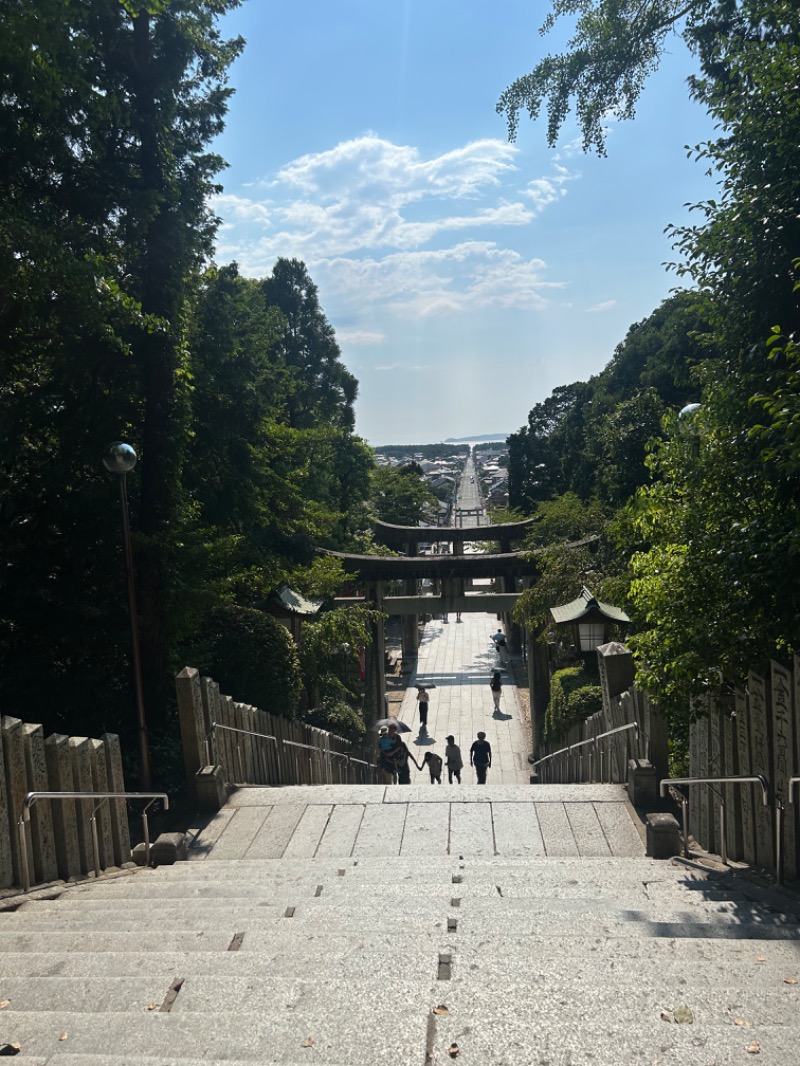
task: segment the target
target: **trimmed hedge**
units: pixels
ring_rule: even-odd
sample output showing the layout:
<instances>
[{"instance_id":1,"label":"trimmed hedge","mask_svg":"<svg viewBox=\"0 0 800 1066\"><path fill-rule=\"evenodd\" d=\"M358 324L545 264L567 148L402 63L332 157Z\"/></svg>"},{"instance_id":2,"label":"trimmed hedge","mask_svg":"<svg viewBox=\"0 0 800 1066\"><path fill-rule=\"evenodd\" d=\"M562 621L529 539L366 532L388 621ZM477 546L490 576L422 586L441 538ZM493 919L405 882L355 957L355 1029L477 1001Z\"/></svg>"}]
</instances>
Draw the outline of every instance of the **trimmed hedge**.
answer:
<instances>
[{"instance_id":1,"label":"trimmed hedge","mask_svg":"<svg viewBox=\"0 0 800 1066\"><path fill-rule=\"evenodd\" d=\"M290 719L295 718L303 687L298 653L290 633L277 619L259 610L231 605L216 607L205 619L200 640L194 651L194 663L200 671L219 683L221 691L238 701L252 705L264 711Z\"/></svg>"},{"instance_id":2,"label":"trimmed hedge","mask_svg":"<svg viewBox=\"0 0 800 1066\"><path fill-rule=\"evenodd\" d=\"M544 739L550 741L556 740L562 736L576 723L583 720L602 709L602 690L596 682L596 672L585 668L582 663L555 672L551 678L549 702L545 716L544 731Z\"/></svg>"}]
</instances>

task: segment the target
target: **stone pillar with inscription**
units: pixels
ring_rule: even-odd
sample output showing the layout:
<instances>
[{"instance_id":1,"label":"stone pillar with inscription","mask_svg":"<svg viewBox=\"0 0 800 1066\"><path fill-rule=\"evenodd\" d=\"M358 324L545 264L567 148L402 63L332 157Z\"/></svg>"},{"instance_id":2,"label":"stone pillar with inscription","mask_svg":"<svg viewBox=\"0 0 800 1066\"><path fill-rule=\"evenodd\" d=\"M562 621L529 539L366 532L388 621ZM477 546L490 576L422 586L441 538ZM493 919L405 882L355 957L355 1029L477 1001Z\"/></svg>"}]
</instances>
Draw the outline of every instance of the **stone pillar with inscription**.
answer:
<instances>
[{"instance_id":1,"label":"stone pillar with inscription","mask_svg":"<svg viewBox=\"0 0 800 1066\"><path fill-rule=\"evenodd\" d=\"M112 800L109 804L109 811L115 866L131 861L131 846L127 804L126 800ZM125 785L120 741L118 735L107 733L102 736L106 766L106 774L110 792L125 792Z\"/></svg>"},{"instance_id":2,"label":"stone pillar with inscription","mask_svg":"<svg viewBox=\"0 0 800 1066\"><path fill-rule=\"evenodd\" d=\"M110 813L110 800L99 800L93 804L95 815L99 847L101 868L106 868L114 865L114 853ZM92 790L99 793L110 791L107 776L107 770L104 743L98 739L90 739L89 746L92 781Z\"/></svg>"},{"instance_id":3,"label":"stone pillar with inscription","mask_svg":"<svg viewBox=\"0 0 800 1066\"><path fill-rule=\"evenodd\" d=\"M770 665L770 704L772 728L772 752L773 758L770 781L774 802L782 807L782 855L783 875L786 880L793 881L797 878L797 830L796 805L789 805L789 781L794 772L795 728L795 714L793 704L793 680L791 672L773 661Z\"/></svg>"},{"instance_id":4,"label":"stone pillar with inscription","mask_svg":"<svg viewBox=\"0 0 800 1066\"><path fill-rule=\"evenodd\" d=\"M66 881L77 879L82 873L78 838L76 801L67 800L52 803L52 811L56 857L59 876ZM44 740L46 763L50 790L64 792L74 791L73 779L68 736L59 734L53 734Z\"/></svg>"},{"instance_id":5,"label":"stone pillar with inscription","mask_svg":"<svg viewBox=\"0 0 800 1066\"><path fill-rule=\"evenodd\" d=\"M208 730L204 725L203 709L201 700L199 674L195 668L185 667L176 676L176 686L179 720L183 753L185 778L189 795L196 800L196 775L202 766L206 765L205 740Z\"/></svg>"},{"instance_id":6,"label":"stone pillar with inscription","mask_svg":"<svg viewBox=\"0 0 800 1066\"><path fill-rule=\"evenodd\" d=\"M716 696L710 696L708 702L709 740L709 752L708 773L710 777L724 777L722 729L720 706ZM720 785L708 786L709 802L709 838L706 848L714 854L720 854L722 850L722 843L720 835L720 811L725 797L724 786Z\"/></svg>"},{"instance_id":7,"label":"stone pillar with inscription","mask_svg":"<svg viewBox=\"0 0 800 1066\"><path fill-rule=\"evenodd\" d=\"M745 786L727 785L724 789L726 804L726 847L728 856L733 859L741 860L743 856L743 838L742 793ZM738 755L736 743L736 721L731 700L726 697L722 710L722 720L723 765L725 776L734 776L740 773L738 766Z\"/></svg>"},{"instance_id":8,"label":"stone pillar with inscription","mask_svg":"<svg viewBox=\"0 0 800 1066\"><path fill-rule=\"evenodd\" d=\"M2 730L3 757L5 763L9 818L13 876L12 884L22 884L22 868L20 858L20 848L17 824L23 808L24 795L29 791L25 766L23 739L23 723L18 718L2 717ZM27 833L28 868L32 878L34 869L31 834Z\"/></svg>"},{"instance_id":9,"label":"stone pillar with inscription","mask_svg":"<svg viewBox=\"0 0 800 1066\"><path fill-rule=\"evenodd\" d=\"M0 888L6 888L11 886L13 882L13 871L11 841L11 834L17 830L12 823L9 816L7 787L6 782L5 763L2 746L2 738L0 735Z\"/></svg>"},{"instance_id":10,"label":"stone pillar with inscription","mask_svg":"<svg viewBox=\"0 0 800 1066\"><path fill-rule=\"evenodd\" d=\"M736 685L734 689L733 696L734 709L733 713L735 722L738 774L749 777L754 773L750 742L750 726L746 692L744 687ZM756 804L760 802L760 794L757 798L755 786L750 785L739 786L741 808L742 848L741 856L747 864L756 864L755 829L755 818Z\"/></svg>"},{"instance_id":11,"label":"stone pillar with inscription","mask_svg":"<svg viewBox=\"0 0 800 1066\"><path fill-rule=\"evenodd\" d=\"M73 782L73 787L76 792L92 792L91 757L88 738L69 737L69 748ZM78 843L81 869L83 873L94 872L94 856L91 829L91 818L93 803L89 800L77 800L76 805Z\"/></svg>"},{"instance_id":12,"label":"stone pillar with inscription","mask_svg":"<svg viewBox=\"0 0 800 1066\"><path fill-rule=\"evenodd\" d=\"M41 882L52 881L58 879L58 868L56 856L52 810L51 801L37 800L31 808L30 830L33 852L33 867L30 871L36 881ZM22 727L23 744L28 785L28 791L50 791L46 762L43 730L41 725L25 723Z\"/></svg>"},{"instance_id":13,"label":"stone pillar with inscription","mask_svg":"<svg viewBox=\"0 0 800 1066\"><path fill-rule=\"evenodd\" d=\"M597 661L605 716L608 723L607 729L616 729L628 724L625 720L624 709L619 697L633 687L635 672L632 654L626 646L619 642L609 642L597 647ZM627 782L628 766L628 738L623 732L603 741L613 765L612 780L619 782ZM632 707L634 703L625 704Z\"/></svg>"},{"instance_id":14,"label":"stone pillar with inscription","mask_svg":"<svg viewBox=\"0 0 800 1066\"><path fill-rule=\"evenodd\" d=\"M769 781L770 771L770 724L767 711L767 695L764 677L752 670L748 676L748 710L753 774L763 774ZM759 865L771 871L774 867L774 845L773 812L771 806L764 806L761 799L761 789L756 791L757 801L755 813L756 847L756 860Z\"/></svg>"},{"instance_id":15,"label":"stone pillar with inscription","mask_svg":"<svg viewBox=\"0 0 800 1066\"><path fill-rule=\"evenodd\" d=\"M689 804L689 831L702 849L709 849L710 803L708 787L703 785L688 786ZM709 776L709 722L707 716L703 715L695 718L690 727L690 777L704 778Z\"/></svg>"}]
</instances>

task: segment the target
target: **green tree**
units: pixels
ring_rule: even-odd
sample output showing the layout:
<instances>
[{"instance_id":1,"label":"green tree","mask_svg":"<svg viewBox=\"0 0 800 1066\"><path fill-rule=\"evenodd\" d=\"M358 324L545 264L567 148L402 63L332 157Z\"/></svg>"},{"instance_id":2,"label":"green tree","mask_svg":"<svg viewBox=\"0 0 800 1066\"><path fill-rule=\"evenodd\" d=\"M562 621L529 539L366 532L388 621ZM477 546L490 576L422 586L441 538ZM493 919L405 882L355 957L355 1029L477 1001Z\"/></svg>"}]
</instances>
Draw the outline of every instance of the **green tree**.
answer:
<instances>
[{"instance_id":1,"label":"green tree","mask_svg":"<svg viewBox=\"0 0 800 1066\"><path fill-rule=\"evenodd\" d=\"M287 383L286 406L288 422L292 428L305 429L324 423L352 429L354 422L353 405L357 395L357 381L341 362L339 349L333 330L320 307L317 287L312 281L303 262L281 258L276 263L271 276L262 282L262 292L266 305L280 309L285 324L282 336L275 346L275 355L284 370Z\"/></svg>"},{"instance_id":2,"label":"green tree","mask_svg":"<svg viewBox=\"0 0 800 1066\"><path fill-rule=\"evenodd\" d=\"M688 424L672 415L667 418L668 437L657 445L650 460L657 478L651 486L641 490L629 509L633 531L647 547L633 556L630 594L637 631L631 639L638 658L640 676L648 688L659 695L676 721L686 721L690 698L717 684L720 674L732 679L741 678L750 665L767 656L781 656L796 644L800 621L800 602L797 579L800 561L800 502L792 479L773 460L765 464L759 443L748 433L748 395L727 378L716 378L705 385L702 406Z\"/></svg>"},{"instance_id":3,"label":"green tree","mask_svg":"<svg viewBox=\"0 0 800 1066\"><path fill-rule=\"evenodd\" d=\"M183 528L179 480L188 420L185 315L189 280L210 247L215 221L205 204L221 160L204 149L221 128L227 100L226 69L241 43L221 40L215 21L238 0L187 0L179 4L124 5L116 0L27 4L6 0L0 7L0 391L4 408L0 506L9 520L2 525L2 614L3 696L45 695L39 706L45 722L61 728L72 718L86 727L101 714L108 729L126 719L123 694L130 690L126 659L130 628L121 605L125 602L115 493L98 467L107 442L124 435L138 448L142 462L130 484L138 566L143 661L149 701L168 684L169 619L177 596L175 556Z\"/></svg>"},{"instance_id":4,"label":"green tree","mask_svg":"<svg viewBox=\"0 0 800 1066\"><path fill-rule=\"evenodd\" d=\"M525 111L535 120L546 103L548 143L554 147L573 102L583 137L583 149L605 153L605 125L609 116L620 119L633 119L637 103L649 75L653 73L670 41L681 37L690 50L698 56L702 65L712 65L717 34L740 22L747 6L724 0L652 0L644 5L638 0L555 0L539 32L544 36L564 17L577 19L565 53L545 56L531 72L515 80L499 98L497 112L506 115L510 140L517 135L520 112Z\"/></svg>"},{"instance_id":5,"label":"green tree","mask_svg":"<svg viewBox=\"0 0 800 1066\"><path fill-rule=\"evenodd\" d=\"M398 525L415 526L426 520L432 523L438 513L438 506L436 498L426 484L419 464L412 463L399 468L385 467L376 467L372 473L370 496L372 506L379 520Z\"/></svg>"}]
</instances>

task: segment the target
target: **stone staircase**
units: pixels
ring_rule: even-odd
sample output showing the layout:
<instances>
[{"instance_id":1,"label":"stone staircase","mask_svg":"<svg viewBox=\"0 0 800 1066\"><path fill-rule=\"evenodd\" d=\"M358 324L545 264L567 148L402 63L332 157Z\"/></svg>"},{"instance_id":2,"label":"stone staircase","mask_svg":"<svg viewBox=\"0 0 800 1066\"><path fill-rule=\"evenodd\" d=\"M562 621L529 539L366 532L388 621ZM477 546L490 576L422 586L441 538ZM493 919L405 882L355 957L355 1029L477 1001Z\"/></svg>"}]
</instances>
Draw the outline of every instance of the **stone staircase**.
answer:
<instances>
[{"instance_id":1,"label":"stone staircase","mask_svg":"<svg viewBox=\"0 0 800 1066\"><path fill-rule=\"evenodd\" d=\"M352 854L225 859L204 850L205 859L106 876L95 882L45 891L0 915L0 1055L13 1053L23 1066L197 1066L211 1062L273 1066L410 1066L454 1062L499 1066L730 1066L747 1063L794 1066L800 1063L800 929L789 896L777 896L735 877L635 855L469 854ZM585 804L578 786L558 802L575 813ZM464 788L462 801L478 803L485 793ZM454 791L442 788L438 793L454 808ZM532 791L544 799L547 785Z\"/></svg>"}]
</instances>

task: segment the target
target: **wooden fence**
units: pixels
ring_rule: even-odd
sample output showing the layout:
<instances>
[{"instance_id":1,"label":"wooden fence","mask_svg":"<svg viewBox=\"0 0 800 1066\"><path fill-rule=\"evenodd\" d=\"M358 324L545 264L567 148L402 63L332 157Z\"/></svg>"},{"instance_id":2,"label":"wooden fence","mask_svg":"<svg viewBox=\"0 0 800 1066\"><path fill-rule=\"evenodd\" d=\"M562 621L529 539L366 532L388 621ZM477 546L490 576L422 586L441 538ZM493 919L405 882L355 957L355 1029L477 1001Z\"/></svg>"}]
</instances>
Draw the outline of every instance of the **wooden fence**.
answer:
<instances>
[{"instance_id":1,"label":"wooden fence","mask_svg":"<svg viewBox=\"0 0 800 1066\"><path fill-rule=\"evenodd\" d=\"M111 733L95 739L54 734L45 738L42 726L7 716L0 718L2 738L2 756L0 760L0 889L23 883L18 821L22 814L24 797L32 791L73 792L125 792L119 738ZM96 804L89 800L52 801L41 800L30 808L30 831L27 835L28 866L33 882L46 882L79 878L95 870L90 820ZM102 804L95 814L101 864L104 869L132 860L126 801L113 800Z\"/></svg>"},{"instance_id":2,"label":"wooden fence","mask_svg":"<svg viewBox=\"0 0 800 1066\"><path fill-rule=\"evenodd\" d=\"M197 798L197 775L205 768L220 767L225 787L242 784L269 785L308 785L376 782L376 769L367 750L354 749L349 741L304 723L288 720L239 702L220 692L218 684L209 678L201 677L196 669L186 666L177 676L176 684L187 784L192 794Z\"/></svg>"}]
</instances>

